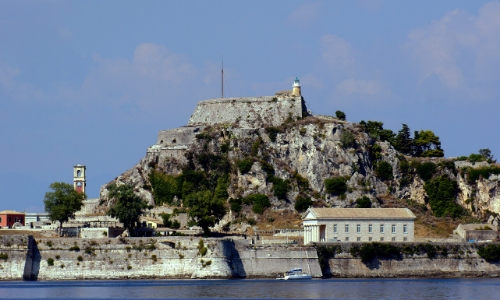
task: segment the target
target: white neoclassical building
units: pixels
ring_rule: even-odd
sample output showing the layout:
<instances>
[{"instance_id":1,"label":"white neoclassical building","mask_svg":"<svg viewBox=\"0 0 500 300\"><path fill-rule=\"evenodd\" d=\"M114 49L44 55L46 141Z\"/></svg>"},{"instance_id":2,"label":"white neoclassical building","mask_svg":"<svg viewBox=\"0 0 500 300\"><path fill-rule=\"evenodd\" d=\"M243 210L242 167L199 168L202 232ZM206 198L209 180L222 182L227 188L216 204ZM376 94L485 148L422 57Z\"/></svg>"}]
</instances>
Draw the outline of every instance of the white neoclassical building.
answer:
<instances>
[{"instance_id":1,"label":"white neoclassical building","mask_svg":"<svg viewBox=\"0 0 500 300\"><path fill-rule=\"evenodd\" d=\"M414 224L415 216L408 208L309 208L303 215L304 239L304 244L315 242L408 242L414 241Z\"/></svg>"}]
</instances>

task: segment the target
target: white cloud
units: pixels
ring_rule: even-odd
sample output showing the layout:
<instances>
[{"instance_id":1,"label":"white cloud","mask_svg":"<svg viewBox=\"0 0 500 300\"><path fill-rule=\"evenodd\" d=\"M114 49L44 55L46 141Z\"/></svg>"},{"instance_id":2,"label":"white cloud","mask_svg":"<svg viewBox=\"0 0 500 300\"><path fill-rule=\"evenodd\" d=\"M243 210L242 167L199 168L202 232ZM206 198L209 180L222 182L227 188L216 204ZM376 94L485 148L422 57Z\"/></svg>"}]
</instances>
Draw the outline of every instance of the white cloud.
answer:
<instances>
[{"instance_id":1,"label":"white cloud","mask_svg":"<svg viewBox=\"0 0 500 300\"><path fill-rule=\"evenodd\" d=\"M178 95L185 85L193 80L199 71L189 62L188 57L174 53L165 47L154 44L146 43L136 46L132 60L120 58L106 59L95 54L94 58L95 66L89 73L82 86L81 91L77 92L75 96L81 98L86 98L86 102L91 102L93 98L103 100L112 105L120 107L151 109L161 102L175 101L174 95Z\"/></svg>"},{"instance_id":2,"label":"white cloud","mask_svg":"<svg viewBox=\"0 0 500 300\"><path fill-rule=\"evenodd\" d=\"M319 3L306 3L302 5L301 5L290 14L287 20L288 23L292 24L296 24L300 25L305 26L309 25L312 21L314 21L317 16L317 13L320 6Z\"/></svg>"},{"instance_id":3,"label":"white cloud","mask_svg":"<svg viewBox=\"0 0 500 300\"><path fill-rule=\"evenodd\" d=\"M432 22L426 26L412 30L409 34L409 42L405 45L416 59L416 67L419 71L419 79L421 83L435 74L443 86L450 89L460 91L466 91L469 96L480 86L484 85L485 81L495 81L499 79L500 53L500 3L496 2L486 3L479 11L477 15L472 15L464 11L457 9L447 13L439 20ZM497 83L494 88L498 94Z\"/></svg>"},{"instance_id":4,"label":"white cloud","mask_svg":"<svg viewBox=\"0 0 500 300\"><path fill-rule=\"evenodd\" d=\"M320 44L322 53L322 59L329 67L332 72L350 73L354 73L355 61L355 57L352 45L344 39L337 36L333 34L329 34L322 37Z\"/></svg>"}]
</instances>

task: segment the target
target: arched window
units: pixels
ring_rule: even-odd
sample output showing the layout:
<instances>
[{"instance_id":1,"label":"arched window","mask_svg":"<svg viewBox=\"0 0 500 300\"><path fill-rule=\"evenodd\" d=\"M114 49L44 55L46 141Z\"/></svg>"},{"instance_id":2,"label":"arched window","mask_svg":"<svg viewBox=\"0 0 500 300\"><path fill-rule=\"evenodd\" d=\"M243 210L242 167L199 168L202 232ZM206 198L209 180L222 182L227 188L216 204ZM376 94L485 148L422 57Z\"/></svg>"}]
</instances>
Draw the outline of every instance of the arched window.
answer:
<instances>
[{"instance_id":1,"label":"arched window","mask_svg":"<svg viewBox=\"0 0 500 300\"><path fill-rule=\"evenodd\" d=\"M81 170L77 170L77 177L80 177L81 175Z\"/></svg>"}]
</instances>

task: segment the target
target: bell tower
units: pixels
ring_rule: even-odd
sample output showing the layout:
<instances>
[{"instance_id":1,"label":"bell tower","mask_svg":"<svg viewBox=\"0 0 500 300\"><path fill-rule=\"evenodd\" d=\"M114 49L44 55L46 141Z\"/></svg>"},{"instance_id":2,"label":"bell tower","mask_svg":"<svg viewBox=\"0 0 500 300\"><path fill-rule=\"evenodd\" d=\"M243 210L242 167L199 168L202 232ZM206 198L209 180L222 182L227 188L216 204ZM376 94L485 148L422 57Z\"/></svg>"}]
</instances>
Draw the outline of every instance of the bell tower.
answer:
<instances>
[{"instance_id":1,"label":"bell tower","mask_svg":"<svg viewBox=\"0 0 500 300\"><path fill-rule=\"evenodd\" d=\"M301 96L301 87L299 79L296 77L293 84L292 95L295 96Z\"/></svg>"},{"instance_id":2,"label":"bell tower","mask_svg":"<svg viewBox=\"0 0 500 300\"><path fill-rule=\"evenodd\" d=\"M79 192L81 193L85 193L86 181L86 173L85 175L86 170L86 166L83 166L79 164L77 164L74 168L74 189Z\"/></svg>"}]
</instances>

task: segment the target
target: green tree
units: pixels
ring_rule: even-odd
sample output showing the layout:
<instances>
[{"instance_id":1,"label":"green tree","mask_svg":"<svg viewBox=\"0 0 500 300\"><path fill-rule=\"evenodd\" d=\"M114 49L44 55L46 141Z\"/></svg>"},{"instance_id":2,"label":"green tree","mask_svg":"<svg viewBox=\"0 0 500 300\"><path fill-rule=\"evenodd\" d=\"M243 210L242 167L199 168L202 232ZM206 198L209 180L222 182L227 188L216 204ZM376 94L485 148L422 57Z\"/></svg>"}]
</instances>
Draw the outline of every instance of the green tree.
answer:
<instances>
[{"instance_id":1,"label":"green tree","mask_svg":"<svg viewBox=\"0 0 500 300\"><path fill-rule=\"evenodd\" d=\"M226 200L225 198L220 198L216 192L215 194L208 190L196 192L190 194L184 199L184 203L188 210L188 215L192 223L196 224L202 228L205 235L209 235L210 231L209 227L213 227L218 222L222 219L226 212L225 204Z\"/></svg>"},{"instance_id":2,"label":"green tree","mask_svg":"<svg viewBox=\"0 0 500 300\"><path fill-rule=\"evenodd\" d=\"M455 218L464 215L466 212L460 205L455 202L455 200L458 188L457 183L449 178L447 175L442 175L442 176L434 178L425 183L424 188L428 196L429 200L429 204L431 208L434 215L438 217L449 216Z\"/></svg>"},{"instance_id":3,"label":"green tree","mask_svg":"<svg viewBox=\"0 0 500 300\"><path fill-rule=\"evenodd\" d=\"M399 151L401 153L408 155L412 155L413 151L413 139L411 138L410 129L407 124L402 124L402 128L395 137L393 145L395 149Z\"/></svg>"},{"instance_id":4,"label":"green tree","mask_svg":"<svg viewBox=\"0 0 500 300\"><path fill-rule=\"evenodd\" d=\"M248 204L252 204L252 210L254 213L261 214L263 213L265 209L271 206L271 204L267 195L261 194L251 194L245 198L245 203Z\"/></svg>"},{"instance_id":5,"label":"green tree","mask_svg":"<svg viewBox=\"0 0 500 300\"><path fill-rule=\"evenodd\" d=\"M493 155L491 154L491 150L487 148L485 149L481 149L479 150L479 154L483 156L489 163L493 162Z\"/></svg>"},{"instance_id":6,"label":"green tree","mask_svg":"<svg viewBox=\"0 0 500 300\"><path fill-rule=\"evenodd\" d=\"M131 237L134 233L133 229L139 226L139 218L143 213L143 211L149 207L146 201L142 199L139 195L135 194L132 185L126 184L118 186L115 182L107 186L109 192L108 197L114 200L114 205L108 210L107 214L112 217L117 218L120 222L124 224L124 228L128 231Z\"/></svg>"},{"instance_id":7,"label":"green tree","mask_svg":"<svg viewBox=\"0 0 500 300\"><path fill-rule=\"evenodd\" d=\"M346 114L343 112L339 110L338 109L335 113L337 118L340 120L346 120Z\"/></svg>"},{"instance_id":8,"label":"green tree","mask_svg":"<svg viewBox=\"0 0 500 300\"><path fill-rule=\"evenodd\" d=\"M299 194L296 198L296 201L294 206L295 208L298 212L302 212L306 211L309 207L313 205L313 202L310 197L302 195Z\"/></svg>"},{"instance_id":9,"label":"green tree","mask_svg":"<svg viewBox=\"0 0 500 300\"><path fill-rule=\"evenodd\" d=\"M388 130L383 128L383 124L382 122L374 121L370 121L366 122L362 120L359 124L363 127L364 131L372 138L390 142L392 144L395 136L394 132L392 130Z\"/></svg>"},{"instance_id":10,"label":"green tree","mask_svg":"<svg viewBox=\"0 0 500 300\"><path fill-rule=\"evenodd\" d=\"M440 138L434 134L431 130L422 130L419 132L415 131L413 142L414 149L412 154L416 156L431 157L444 157L444 152L441 148Z\"/></svg>"},{"instance_id":11,"label":"green tree","mask_svg":"<svg viewBox=\"0 0 500 300\"><path fill-rule=\"evenodd\" d=\"M377 165L377 166L375 171L377 176L383 181L390 180L393 178L393 169L392 167L388 162L384 161L380 161Z\"/></svg>"},{"instance_id":12,"label":"green tree","mask_svg":"<svg viewBox=\"0 0 500 300\"><path fill-rule=\"evenodd\" d=\"M345 193L347 191L347 187L346 180L344 177L336 177L332 178L326 179L324 181L326 191L330 194L336 195L340 195Z\"/></svg>"},{"instance_id":13,"label":"green tree","mask_svg":"<svg viewBox=\"0 0 500 300\"><path fill-rule=\"evenodd\" d=\"M370 198L366 197L368 196L363 196L362 198L358 198L356 201L356 207L359 208L371 208L372 203L371 202Z\"/></svg>"},{"instance_id":14,"label":"green tree","mask_svg":"<svg viewBox=\"0 0 500 300\"><path fill-rule=\"evenodd\" d=\"M48 187L53 191L45 193L44 203L45 211L49 214L49 218L53 221L59 221L59 234L62 235L62 229L63 223L74 217L75 212L81 209L83 201L87 196L83 193L77 192L71 184L60 182L54 182Z\"/></svg>"}]
</instances>

